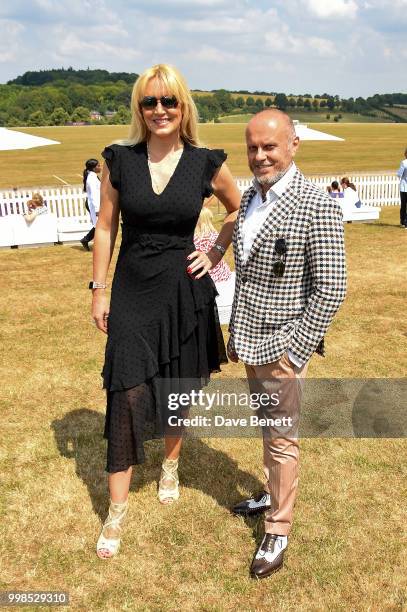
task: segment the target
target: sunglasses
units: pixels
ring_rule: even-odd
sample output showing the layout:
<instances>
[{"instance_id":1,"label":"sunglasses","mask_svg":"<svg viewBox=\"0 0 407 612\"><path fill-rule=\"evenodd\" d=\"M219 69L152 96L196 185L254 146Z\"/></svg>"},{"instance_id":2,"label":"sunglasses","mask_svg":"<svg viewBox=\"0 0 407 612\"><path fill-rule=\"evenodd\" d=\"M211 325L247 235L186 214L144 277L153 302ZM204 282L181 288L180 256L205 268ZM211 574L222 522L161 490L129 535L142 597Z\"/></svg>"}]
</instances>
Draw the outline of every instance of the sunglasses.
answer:
<instances>
[{"instance_id":1,"label":"sunglasses","mask_svg":"<svg viewBox=\"0 0 407 612\"><path fill-rule=\"evenodd\" d=\"M159 98L152 96L146 96L140 101L140 106L145 109L153 109L157 107L158 102L161 102L162 107L169 109L176 108L178 105L178 101L175 96L163 96Z\"/></svg>"},{"instance_id":2,"label":"sunglasses","mask_svg":"<svg viewBox=\"0 0 407 612\"><path fill-rule=\"evenodd\" d=\"M275 241L274 248L275 252L279 258L279 260L274 262L272 266L274 276L279 277L283 277L285 270L285 265L287 249L287 246L284 238L280 238Z\"/></svg>"}]
</instances>

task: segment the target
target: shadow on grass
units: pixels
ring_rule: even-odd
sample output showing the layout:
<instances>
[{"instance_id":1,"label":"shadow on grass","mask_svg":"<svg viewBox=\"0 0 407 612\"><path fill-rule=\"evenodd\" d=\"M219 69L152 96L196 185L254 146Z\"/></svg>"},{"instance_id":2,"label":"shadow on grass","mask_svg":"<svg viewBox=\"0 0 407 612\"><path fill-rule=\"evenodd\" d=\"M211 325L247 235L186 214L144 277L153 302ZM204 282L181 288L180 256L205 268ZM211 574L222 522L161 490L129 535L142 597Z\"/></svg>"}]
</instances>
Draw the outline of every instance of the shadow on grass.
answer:
<instances>
[{"instance_id":1,"label":"shadow on grass","mask_svg":"<svg viewBox=\"0 0 407 612\"><path fill-rule=\"evenodd\" d=\"M54 420L51 425L59 452L63 456L76 461L76 473L86 486L95 512L104 521L108 507L108 498L105 467L106 463L106 442L103 438L104 422L104 414L85 408L70 411L61 419ZM183 445L179 470L180 479L183 487L188 487L199 490L216 500L219 505L229 509L245 495L254 493L262 489L263 485L255 476L239 468L237 462L227 453L209 446L204 440L196 438L185 438ZM134 466L131 490L139 490L153 482L158 482L163 454L163 440L153 440L145 443L146 461L143 465ZM247 519L247 524L253 528L253 519ZM259 446L259 461L261 457L261 451Z\"/></svg>"},{"instance_id":2,"label":"shadow on grass","mask_svg":"<svg viewBox=\"0 0 407 612\"><path fill-rule=\"evenodd\" d=\"M367 223L364 225L374 225L378 227L390 227L398 230L402 230L403 229L399 224L389 223L387 223L378 221L374 223Z\"/></svg>"}]
</instances>

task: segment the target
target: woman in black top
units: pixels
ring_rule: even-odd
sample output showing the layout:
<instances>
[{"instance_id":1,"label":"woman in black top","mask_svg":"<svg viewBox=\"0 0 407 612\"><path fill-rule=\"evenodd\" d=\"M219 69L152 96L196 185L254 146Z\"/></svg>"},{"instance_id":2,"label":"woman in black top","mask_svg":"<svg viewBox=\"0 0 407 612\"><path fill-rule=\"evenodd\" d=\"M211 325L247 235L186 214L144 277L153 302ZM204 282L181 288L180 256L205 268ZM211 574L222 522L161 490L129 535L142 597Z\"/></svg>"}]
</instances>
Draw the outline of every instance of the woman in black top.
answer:
<instances>
[{"instance_id":1,"label":"woman in black top","mask_svg":"<svg viewBox=\"0 0 407 612\"><path fill-rule=\"evenodd\" d=\"M118 553L122 521L127 511L129 487L133 465L144 461L143 440L147 437L146 424L152 421L156 433L165 434L165 454L159 486L159 498L162 503L170 503L179 497L177 467L182 438L176 430L168 434L168 394L199 389L226 357L215 305L216 288L207 272L218 263L230 243L240 198L239 192L225 163L226 155L222 150L211 150L199 146L197 134L197 112L188 88L179 72L168 65L157 65L146 71L136 82L132 94L132 123L128 140L107 147L102 154L106 161L102 177L102 202L95 235L93 281L103 287L93 289L92 314L98 328L108 334L103 377L107 395L107 410L104 436L108 439L107 466L111 502L108 515L97 545L97 554L104 559ZM194 230L204 199L213 193L222 201L228 213L216 244L208 253L196 252L193 242ZM104 287L118 228L120 212L122 217L122 241L114 275L110 305Z\"/></svg>"}]
</instances>

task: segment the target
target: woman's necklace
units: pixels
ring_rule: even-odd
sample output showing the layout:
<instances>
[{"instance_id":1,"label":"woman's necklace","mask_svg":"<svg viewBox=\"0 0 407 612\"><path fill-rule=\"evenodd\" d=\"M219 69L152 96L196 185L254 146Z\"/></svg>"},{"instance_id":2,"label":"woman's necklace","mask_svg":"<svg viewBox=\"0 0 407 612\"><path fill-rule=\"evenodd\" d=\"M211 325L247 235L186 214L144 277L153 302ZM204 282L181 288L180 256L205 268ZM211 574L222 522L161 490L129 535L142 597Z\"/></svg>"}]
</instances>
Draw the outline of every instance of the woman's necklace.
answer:
<instances>
[{"instance_id":1,"label":"woman's necklace","mask_svg":"<svg viewBox=\"0 0 407 612\"><path fill-rule=\"evenodd\" d=\"M184 148L182 147L174 152L168 154L159 162L152 162L150 154L149 146L147 141L147 158L149 171L150 173L153 190L157 195L161 194L167 185L173 174L181 156Z\"/></svg>"}]
</instances>

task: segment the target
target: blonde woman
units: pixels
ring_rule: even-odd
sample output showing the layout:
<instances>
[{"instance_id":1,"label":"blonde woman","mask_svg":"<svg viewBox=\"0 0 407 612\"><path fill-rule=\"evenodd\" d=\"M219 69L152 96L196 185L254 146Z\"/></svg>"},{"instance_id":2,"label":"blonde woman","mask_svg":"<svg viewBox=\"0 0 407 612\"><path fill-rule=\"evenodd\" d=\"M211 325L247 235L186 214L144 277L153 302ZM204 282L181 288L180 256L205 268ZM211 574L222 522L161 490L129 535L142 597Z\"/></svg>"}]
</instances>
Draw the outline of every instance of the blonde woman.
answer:
<instances>
[{"instance_id":1,"label":"blonde woman","mask_svg":"<svg viewBox=\"0 0 407 612\"><path fill-rule=\"evenodd\" d=\"M23 215L27 223L32 223L36 217L40 215L48 212L48 209L44 201L42 196L38 193L34 193L31 199L27 203L28 213Z\"/></svg>"},{"instance_id":2,"label":"blonde woman","mask_svg":"<svg viewBox=\"0 0 407 612\"><path fill-rule=\"evenodd\" d=\"M222 260L208 272L215 283L218 294L216 300L220 323L227 324L230 319L234 293L235 287L235 272L232 272L226 261ZM208 206L204 206L201 211L196 227L194 237L194 243L197 250L208 252L218 240L218 233L213 224L213 214Z\"/></svg>"},{"instance_id":3,"label":"blonde woman","mask_svg":"<svg viewBox=\"0 0 407 612\"><path fill-rule=\"evenodd\" d=\"M165 434L165 456L162 466L158 495L161 503L170 503L179 498L177 466L182 440L179 429L170 434L168 424L168 392L186 392L200 388L211 372L217 370L225 352L215 309L216 288L207 272L220 261L231 240L240 194L225 163L225 152L200 147L197 134L197 111L184 79L176 69L167 65L156 65L144 72L134 84L131 103L132 120L128 139L107 147L102 154L106 161L102 174L100 211L94 241L92 314L98 328L108 334L103 377L107 395L107 410L104 436L108 439L107 466L110 500L109 512L97 544L97 555L107 559L118 553L122 524L128 508L128 495L133 465L144 462L143 442L146 437L146 422L153 422L157 432ZM197 251L193 243L194 230L204 198L216 194L226 208L227 215L215 245L208 253ZM110 302L106 293L106 279L118 229L119 213L122 218L122 240L114 277Z\"/></svg>"}]
</instances>

